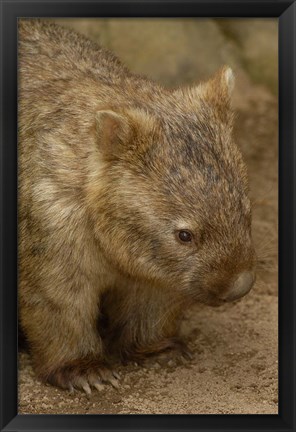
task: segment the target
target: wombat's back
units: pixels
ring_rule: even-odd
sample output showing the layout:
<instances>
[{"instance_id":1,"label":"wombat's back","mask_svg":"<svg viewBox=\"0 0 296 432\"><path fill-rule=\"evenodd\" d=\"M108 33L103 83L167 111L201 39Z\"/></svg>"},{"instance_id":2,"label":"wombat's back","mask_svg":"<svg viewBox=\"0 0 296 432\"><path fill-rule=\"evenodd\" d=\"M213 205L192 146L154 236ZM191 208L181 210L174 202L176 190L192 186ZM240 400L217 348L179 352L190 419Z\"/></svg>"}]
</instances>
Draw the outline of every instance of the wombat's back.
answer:
<instances>
[{"instance_id":1,"label":"wombat's back","mask_svg":"<svg viewBox=\"0 0 296 432\"><path fill-rule=\"evenodd\" d=\"M23 79L30 77L31 84L36 85L36 81L40 81L56 79L73 79L74 76L82 78L83 75L96 77L103 81L109 82L117 79L122 80L123 76L130 73L111 52L102 48L93 42L83 36L63 27L57 26L49 21L42 21L38 19L21 19L19 22L19 43L20 66L26 65L22 70ZM34 84L32 81L32 74L34 74Z\"/></svg>"}]
</instances>

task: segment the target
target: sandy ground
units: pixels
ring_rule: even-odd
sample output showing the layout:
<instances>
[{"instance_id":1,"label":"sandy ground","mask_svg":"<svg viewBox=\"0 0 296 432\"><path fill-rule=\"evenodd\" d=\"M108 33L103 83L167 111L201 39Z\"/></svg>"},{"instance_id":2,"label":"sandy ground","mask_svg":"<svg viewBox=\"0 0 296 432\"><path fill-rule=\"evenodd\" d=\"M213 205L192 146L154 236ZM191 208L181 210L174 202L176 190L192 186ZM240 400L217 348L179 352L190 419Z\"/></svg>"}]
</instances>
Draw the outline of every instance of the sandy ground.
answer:
<instances>
[{"instance_id":1,"label":"sandy ground","mask_svg":"<svg viewBox=\"0 0 296 432\"><path fill-rule=\"evenodd\" d=\"M78 391L73 394L40 383L36 378L32 369L29 355L24 352L20 353L19 372L19 413L46 414L229 414L278 414L278 345L277 250L277 106L275 98L261 88L246 88L244 103L237 99L235 103L237 109L236 136L249 168L251 195L254 202L253 228L258 257L257 283L251 293L240 301L217 308L198 306L189 311L183 324L182 333L194 355L192 360L176 363L174 358L165 365L157 358L144 367L134 364L117 367L121 377L121 385L118 391L107 384L102 392L93 391L90 398Z\"/></svg>"}]
</instances>

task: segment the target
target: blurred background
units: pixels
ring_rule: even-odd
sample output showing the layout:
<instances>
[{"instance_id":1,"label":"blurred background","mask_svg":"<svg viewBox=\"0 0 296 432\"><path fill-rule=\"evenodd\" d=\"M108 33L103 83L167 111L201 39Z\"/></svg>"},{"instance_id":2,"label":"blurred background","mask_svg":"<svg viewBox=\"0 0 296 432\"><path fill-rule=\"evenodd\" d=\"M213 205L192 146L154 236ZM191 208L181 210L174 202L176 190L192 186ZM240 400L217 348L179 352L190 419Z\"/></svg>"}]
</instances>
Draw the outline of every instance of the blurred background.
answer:
<instances>
[{"instance_id":1,"label":"blurred background","mask_svg":"<svg viewBox=\"0 0 296 432\"><path fill-rule=\"evenodd\" d=\"M133 364L118 367L122 377L121 389L117 391L107 385L102 393L94 393L90 399L78 391L74 396L49 386L42 385L35 377L28 354L20 354L19 395L19 413L48 414L227 414L278 414L278 322L277 277L278 141L278 23L276 19L128 19L124 18L108 19L79 19L54 19L57 24L74 29L112 51L135 73L143 74L169 87L197 84L201 80L208 79L221 66L226 64L233 68L236 78L233 100L236 117L234 135L248 166L250 182L250 193L253 204L253 235L258 258L256 285L248 295L239 301L216 308L197 305L186 315L181 331L193 354L193 358L188 364L177 364L174 358L167 364L163 364L156 359L143 367Z\"/></svg>"}]
</instances>

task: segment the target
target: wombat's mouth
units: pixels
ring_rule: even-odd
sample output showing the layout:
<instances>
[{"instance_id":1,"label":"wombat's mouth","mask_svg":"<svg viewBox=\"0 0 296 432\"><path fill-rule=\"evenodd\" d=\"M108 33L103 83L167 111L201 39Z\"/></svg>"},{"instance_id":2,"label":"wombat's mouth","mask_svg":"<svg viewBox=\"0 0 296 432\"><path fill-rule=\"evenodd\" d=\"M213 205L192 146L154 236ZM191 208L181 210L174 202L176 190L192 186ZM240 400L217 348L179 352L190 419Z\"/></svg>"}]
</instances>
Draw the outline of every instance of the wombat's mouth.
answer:
<instances>
[{"instance_id":1,"label":"wombat's mouth","mask_svg":"<svg viewBox=\"0 0 296 432\"><path fill-rule=\"evenodd\" d=\"M213 295L210 295L200 300L200 302L208 306L214 307L218 307L228 303L231 303L231 301L228 301ZM239 299L238 297L237 301Z\"/></svg>"},{"instance_id":2,"label":"wombat's mouth","mask_svg":"<svg viewBox=\"0 0 296 432\"><path fill-rule=\"evenodd\" d=\"M209 297L202 300L201 302L206 305L214 307L218 307L226 303L226 301L214 296L209 296Z\"/></svg>"},{"instance_id":3,"label":"wombat's mouth","mask_svg":"<svg viewBox=\"0 0 296 432\"><path fill-rule=\"evenodd\" d=\"M216 307L220 306L226 303L225 301L217 296L217 294L209 290L204 289L203 288L201 292L200 290L196 299L199 303L209 306Z\"/></svg>"}]
</instances>

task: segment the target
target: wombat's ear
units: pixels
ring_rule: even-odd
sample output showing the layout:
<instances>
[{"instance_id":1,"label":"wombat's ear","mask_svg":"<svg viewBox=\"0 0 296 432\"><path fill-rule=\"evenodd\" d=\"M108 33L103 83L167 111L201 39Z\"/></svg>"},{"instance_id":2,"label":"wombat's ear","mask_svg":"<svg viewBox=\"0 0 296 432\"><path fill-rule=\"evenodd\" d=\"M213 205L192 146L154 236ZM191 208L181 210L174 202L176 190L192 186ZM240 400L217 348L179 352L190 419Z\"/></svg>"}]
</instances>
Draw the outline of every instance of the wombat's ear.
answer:
<instances>
[{"instance_id":1,"label":"wombat's ear","mask_svg":"<svg viewBox=\"0 0 296 432\"><path fill-rule=\"evenodd\" d=\"M222 69L222 80L224 84L227 88L228 94L231 95L233 91L235 84L235 79L233 71L230 67L226 66L225 65Z\"/></svg>"},{"instance_id":2,"label":"wombat's ear","mask_svg":"<svg viewBox=\"0 0 296 432\"><path fill-rule=\"evenodd\" d=\"M233 72L231 68L227 66L224 66L209 80L198 85L197 87L174 90L175 95L179 98L188 101L191 107L197 111L201 109L201 104L204 100L215 113L220 120L228 124L231 124L233 118L231 106L231 96L234 86L235 81Z\"/></svg>"},{"instance_id":3,"label":"wombat's ear","mask_svg":"<svg viewBox=\"0 0 296 432\"><path fill-rule=\"evenodd\" d=\"M218 118L224 123L228 124L232 124L233 119L231 103L231 96L234 86L234 81L235 81L233 72L230 67L224 66L214 75L214 77L205 83L199 86L201 99L209 103L209 104L215 112Z\"/></svg>"},{"instance_id":4,"label":"wombat's ear","mask_svg":"<svg viewBox=\"0 0 296 432\"><path fill-rule=\"evenodd\" d=\"M115 112L111 110L101 110L96 112L96 132L99 149L103 154L110 157L115 156L122 150L124 143L128 141L131 130L129 123L128 118Z\"/></svg>"},{"instance_id":5,"label":"wombat's ear","mask_svg":"<svg viewBox=\"0 0 296 432\"><path fill-rule=\"evenodd\" d=\"M233 92L235 81L234 75L232 69L228 66L223 66L214 76L214 77L207 82L201 86L202 92L206 98L219 105L221 104L230 104L232 92Z\"/></svg>"},{"instance_id":6,"label":"wombat's ear","mask_svg":"<svg viewBox=\"0 0 296 432\"><path fill-rule=\"evenodd\" d=\"M213 79L214 84L218 85L223 94L229 97L230 97L233 91L235 83L235 79L234 74L232 70L229 66L223 66L216 74Z\"/></svg>"}]
</instances>

